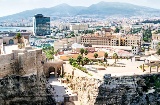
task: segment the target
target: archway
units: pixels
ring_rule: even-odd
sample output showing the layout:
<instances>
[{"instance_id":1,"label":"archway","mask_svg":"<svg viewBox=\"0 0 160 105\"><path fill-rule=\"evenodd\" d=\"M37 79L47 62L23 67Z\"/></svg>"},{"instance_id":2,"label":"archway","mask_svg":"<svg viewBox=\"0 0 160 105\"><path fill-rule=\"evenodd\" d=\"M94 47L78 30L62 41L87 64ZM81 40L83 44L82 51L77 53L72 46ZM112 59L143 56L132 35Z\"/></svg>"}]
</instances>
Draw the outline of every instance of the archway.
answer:
<instances>
[{"instance_id":1,"label":"archway","mask_svg":"<svg viewBox=\"0 0 160 105\"><path fill-rule=\"evenodd\" d=\"M10 45L14 44L14 43L13 39L10 39L9 42Z\"/></svg>"},{"instance_id":2,"label":"archway","mask_svg":"<svg viewBox=\"0 0 160 105\"><path fill-rule=\"evenodd\" d=\"M58 78L61 74L61 68L57 68L57 69L54 67L49 67L48 70L48 77L51 77L49 76L54 75L54 77L57 77L58 75Z\"/></svg>"},{"instance_id":3,"label":"archway","mask_svg":"<svg viewBox=\"0 0 160 105\"><path fill-rule=\"evenodd\" d=\"M48 70L48 77L52 76L51 75L51 73L54 74L55 77L55 68L53 67L49 67Z\"/></svg>"}]
</instances>

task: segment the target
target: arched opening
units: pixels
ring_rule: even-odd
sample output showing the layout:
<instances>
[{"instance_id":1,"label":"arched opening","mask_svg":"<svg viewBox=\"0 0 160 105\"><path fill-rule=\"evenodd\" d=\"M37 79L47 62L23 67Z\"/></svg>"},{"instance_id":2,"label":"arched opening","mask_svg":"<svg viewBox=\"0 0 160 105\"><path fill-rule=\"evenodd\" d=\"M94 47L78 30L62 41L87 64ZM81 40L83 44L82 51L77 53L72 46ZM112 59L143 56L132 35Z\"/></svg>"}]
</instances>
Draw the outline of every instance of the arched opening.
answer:
<instances>
[{"instance_id":1,"label":"arched opening","mask_svg":"<svg viewBox=\"0 0 160 105\"><path fill-rule=\"evenodd\" d=\"M14 43L13 39L10 39L9 42L10 45L14 44Z\"/></svg>"},{"instance_id":2,"label":"arched opening","mask_svg":"<svg viewBox=\"0 0 160 105\"><path fill-rule=\"evenodd\" d=\"M52 78L56 77L60 77L61 73L61 68L57 68L57 69L54 67L49 67L48 69L48 73L47 77L49 78L50 77L54 77Z\"/></svg>"},{"instance_id":3,"label":"arched opening","mask_svg":"<svg viewBox=\"0 0 160 105\"><path fill-rule=\"evenodd\" d=\"M48 74L49 78L51 76L55 76L55 68L53 67L49 67L48 71L49 75Z\"/></svg>"}]
</instances>

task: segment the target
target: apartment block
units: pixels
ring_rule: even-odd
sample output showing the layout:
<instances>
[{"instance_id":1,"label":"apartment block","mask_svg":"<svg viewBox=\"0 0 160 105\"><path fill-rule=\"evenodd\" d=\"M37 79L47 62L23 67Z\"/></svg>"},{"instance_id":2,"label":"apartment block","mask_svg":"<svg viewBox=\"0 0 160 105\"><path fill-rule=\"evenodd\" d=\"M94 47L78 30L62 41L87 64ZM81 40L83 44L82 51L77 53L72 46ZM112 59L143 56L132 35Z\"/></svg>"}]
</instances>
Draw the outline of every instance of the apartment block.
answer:
<instances>
[{"instance_id":1,"label":"apartment block","mask_svg":"<svg viewBox=\"0 0 160 105\"><path fill-rule=\"evenodd\" d=\"M154 49L155 50L157 45L160 41L160 34L152 34L152 40L151 45L151 49Z\"/></svg>"},{"instance_id":2,"label":"apartment block","mask_svg":"<svg viewBox=\"0 0 160 105\"><path fill-rule=\"evenodd\" d=\"M140 46L142 42L143 39L142 38L140 35L126 35L124 39L123 37L124 41L124 46L128 46L139 45ZM122 39L122 38L121 37L121 39Z\"/></svg>"},{"instance_id":3,"label":"apartment block","mask_svg":"<svg viewBox=\"0 0 160 105\"><path fill-rule=\"evenodd\" d=\"M138 45L140 46L142 42L142 40L141 36L137 35L128 35L124 36L115 34L111 35L113 34L108 35L108 34L103 35L91 34L93 35L89 34L87 35L85 35L81 37L81 44L85 44L100 45L115 46L129 46Z\"/></svg>"},{"instance_id":4,"label":"apartment block","mask_svg":"<svg viewBox=\"0 0 160 105\"><path fill-rule=\"evenodd\" d=\"M119 46L119 37L118 37L114 35L105 35L101 36L94 34L90 35L85 35L81 37L81 44L87 44L98 45L102 45L115 46Z\"/></svg>"},{"instance_id":5,"label":"apartment block","mask_svg":"<svg viewBox=\"0 0 160 105\"><path fill-rule=\"evenodd\" d=\"M152 40L160 40L160 34L152 34Z\"/></svg>"},{"instance_id":6,"label":"apartment block","mask_svg":"<svg viewBox=\"0 0 160 105\"><path fill-rule=\"evenodd\" d=\"M152 40L151 45L151 49L154 49L155 50L157 46L160 41L160 40Z\"/></svg>"}]
</instances>

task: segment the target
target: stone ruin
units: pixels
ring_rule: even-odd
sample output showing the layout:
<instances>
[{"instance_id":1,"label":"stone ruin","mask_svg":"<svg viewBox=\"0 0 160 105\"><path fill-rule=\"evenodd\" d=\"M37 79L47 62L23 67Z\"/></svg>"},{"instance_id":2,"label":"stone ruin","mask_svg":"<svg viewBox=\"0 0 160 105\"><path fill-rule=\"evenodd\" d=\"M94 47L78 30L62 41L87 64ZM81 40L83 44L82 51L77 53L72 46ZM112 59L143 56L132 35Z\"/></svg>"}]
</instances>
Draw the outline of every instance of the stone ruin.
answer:
<instances>
[{"instance_id":1,"label":"stone ruin","mask_svg":"<svg viewBox=\"0 0 160 105\"><path fill-rule=\"evenodd\" d=\"M52 91L50 91L54 89L49 85L43 70L43 66L45 61L45 57L43 54L41 49L33 49L30 47L26 47L25 49L15 50L13 50L13 53L5 55L0 55L0 105L27 105L25 104L32 105L55 105L55 102Z\"/></svg>"},{"instance_id":2,"label":"stone ruin","mask_svg":"<svg viewBox=\"0 0 160 105\"><path fill-rule=\"evenodd\" d=\"M81 104L79 105L93 105L93 103L95 103L96 98L98 94L98 87L100 86L101 82L100 80L87 78L88 77L72 77L68 76L67 78L68 82L68 86L73 90L73 92L77 94L79 103Z\"/></svg>"}]
</instances>

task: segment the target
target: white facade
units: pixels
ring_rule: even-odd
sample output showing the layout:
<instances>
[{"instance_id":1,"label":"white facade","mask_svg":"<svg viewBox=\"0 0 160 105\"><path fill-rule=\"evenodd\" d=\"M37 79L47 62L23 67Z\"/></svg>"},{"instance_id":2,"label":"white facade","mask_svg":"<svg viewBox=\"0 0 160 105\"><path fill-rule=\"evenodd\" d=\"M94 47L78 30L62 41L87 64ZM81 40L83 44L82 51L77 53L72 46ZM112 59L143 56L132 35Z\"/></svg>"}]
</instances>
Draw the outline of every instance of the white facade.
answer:
<instances>
[{"instance_id":1,"label":"white facade","mask_svg":"<svg viewBox=\"0 0 160 105\"><path fill-rule=\"evenodd\" d=\"M3 51L3 40L4 39L0 38L0 54L1 54L5 53Z\"/></svg>"},{"instance_id":2,"label":"white facade","mask_svg":"<svg viewBox=\"0 0 160 105\"><path fill-rule=\"evenodd\" d=\"M137 55L139 52L139 46L135 45L133 46L132 47L132 54Z\"/></svg>"},{"instance_id":3,"label":"white facade","mask_svg":"<svg viewBox=\"0 0 160 105\"><path fill-rule=\"evenodd\" d=\"M157 44L160 42L160 40L152 40L151 45L151 49L156 49Z\"/></svg>"},{"instance_id":4,"label":"white facade","mask_svg":"<svg viewBox=\"0 0 160 105\"><path fill-rule=\"evenodd\" d=\"M71 31L78 30L88 30L88 24L73 24L75 25L70 25L70 29Z\"/></svg>"}]
</instances>

